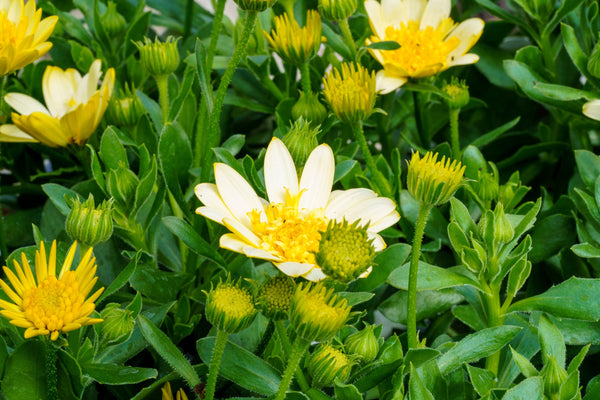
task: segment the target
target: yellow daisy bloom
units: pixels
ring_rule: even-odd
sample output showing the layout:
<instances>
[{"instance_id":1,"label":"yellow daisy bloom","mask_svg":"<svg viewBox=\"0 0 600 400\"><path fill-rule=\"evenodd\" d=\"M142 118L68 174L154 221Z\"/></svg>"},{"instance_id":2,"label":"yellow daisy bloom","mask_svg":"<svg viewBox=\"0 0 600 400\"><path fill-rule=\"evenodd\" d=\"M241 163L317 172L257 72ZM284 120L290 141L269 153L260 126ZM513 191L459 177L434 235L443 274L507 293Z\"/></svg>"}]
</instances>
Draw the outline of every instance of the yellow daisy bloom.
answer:
<instances>
[{"instance_id":1,"label":"yellow daisy bloom","mask_svg":"<svg viewBox=\"0 0 600 400\"><path fill-rule=\"evenodd\" d=\"M161 390L162 394L162 400L174 400L174 399L171 388L170 382L167 382L162 388ZM183 389L179 389L177 392L176 396L176 400L188 400L188 398Z\"/></svg>"},{"instance_id":2,"label":"yellow daisy bloom","mask_svg":"<svg viewBox=\"0 0 600 400\"><path fill-rule=\"evenodd\" d=\"M427 152L424 157L421 157L418 152L414 152L408 164L407 185L409 193L421 202L430 205L436 206L448 202L462 184L464 172L466 168L460 161L450 159L444 156L438 161L438 153Z\"/></svg>"},{"instance_id":3,"label":"yellow daisy bloom","mask_svg":"<svg viewBox=\"0 0 600 400\"><path fill-rule=\"evenodd\" d=\"M314 10L308 10L306 20L306 24L302 29L294 18L286 13L280 16L274 17L274 28L269 35L266 31L262 31L270 45L279 55L284 61L299 67L315 55L321 43L321 18L318 12Z\"/></svg>"},{"instance_id":4,"label":"yellow daisy bloom","mask_svg":"<svg viewBox=\"0 0 600 400\"><path fill-rule=\"evenodd\" d=\"M592 100L584 104L582 110L583 114L592 119L600 121L600 99L595 99L597 100Z\"/></svg>"},{"instance_id":5,"label":"yellow daisy bloom","mask_svg":"<svg viewBox=\"0 0 600 400\"><path fill-rule=\"evenodd\" d=\"M23 0L0 0L0 77L22 68L46 54L52 48L52 43L46 41L53 31L58 20L57 16L48 17L42 20L42 9L36 9L36 1L28 1L25 5Z\"/></svg>"},{"instance_id":6,"label":"yellow daisy bloom","mask_svg":"<svg viewBox=\"0 0 600 400\"><path fill-rule=\"evenodd\" d=\"M14 125L9 124L0 126L0 141L9 142L38 142L51 147L65 147L71 144L82 146L92 134L100 122L108 105L115 81L115 73L113 68L108 69L99 89L98 86L101 75L101 60L95 60L92 64L88 73L82 77L78 71L70 68L66 70L53 66L47 66L43 77L42 88L46 106L30 96L19 93L10 93L5 96L6 102L21 115L12 112L12 118Z\"/></svg>"},{"instance_id":7,"label":"yellow daisy bloom","mask_svg":"<svg viewBox=\"0 0 600 400\"><path fill-rule=\"evenodd\" d=\"M365 6L374 36L367 40L367 44L383 41L395 41L401 46L395 50L382 50L370 49L371 53L384 68L377 73L377 91L383 94L388 93L400 87L410 78L421 78L436 74L453 66L471 64L477 62L479 58L476 54L467 53L480 37L484 26L483 19L471 18L457 24L450 18L451 0L384 0L380 3L375 0L366 0Z\"/></svg>"},{"instance_id":8,"label":"yellow daisy bloom","mask_svg":"<svg viewBox=\"0 0 600 400\"><path fill-rule=\"evenodd\" d=\"M385 243L378 232L396 223L400 218L393 200L379 196L371 190L362 188L332 191L335 167L333 151L327 144L319 145L311 152L299 179L292 157L282 141L274 137L269 145L265 154L264 171L268 201L259 197L246 180L237 172L226 164L216 163L214 167L216 184L203 183L196 186L195 193L204 206L197 209L197 213L225 226L231 231L220 238L221 247L253 257L272 261L284 274L291 276L301 276L312 281L321 280L326 276L314 262L321 235L319 231L325 231L329 220L369 223L367 230L376 252L385 248Z\"/></svg>"},{"instance_id":9,"label":"yellow daisy bloom","mask_svg":"<svg viewBox=\"0 0 600 400\"><path fill-rule=\"evenodd\" d=\"M21 264L14 260L14 271L6 267L3 268L12 288L4 281L0 279L0 288L10 298L11 302L0 299L0 314L9 319L11 324L19 327L26 328L24 335L26 339L41 335L50 335L51 340L56 340L60 332L69 332L87 325L99 323L103 319L88 318L95 308L94 303L103 291L103 287L86 299L96 282L96 264L91 247L82 258L75 270L70 270L77 247L77 242L73 243L57 276L56 271L56 241L53 241L48 259L43 241L35 255L35 277L25 254L21 252Z\"/></svg>"}]
</instances>

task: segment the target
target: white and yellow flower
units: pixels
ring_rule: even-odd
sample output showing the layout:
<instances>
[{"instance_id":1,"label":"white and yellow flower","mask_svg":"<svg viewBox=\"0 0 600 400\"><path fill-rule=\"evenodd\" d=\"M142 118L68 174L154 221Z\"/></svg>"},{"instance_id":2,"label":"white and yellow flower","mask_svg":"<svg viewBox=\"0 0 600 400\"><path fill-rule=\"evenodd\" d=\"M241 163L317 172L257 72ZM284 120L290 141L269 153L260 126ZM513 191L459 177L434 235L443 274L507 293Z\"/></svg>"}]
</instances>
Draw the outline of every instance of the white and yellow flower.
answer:
<instances>
[{"instance_id":1,"label":"white and yellow flower","mask_svg":"<svg viewBox=\"0 0 600 400\"><path fill-rule=\"evenodd\" d=\"M56 15L41 19L42 9L36 9L36 1L28 1L25 5L23 0L0 0L0 77L22 68L46 54L52 46L51 42L46 41L53 31L58 19Z\"/></svg>"},{"instance_id":2,"label":"white and yellow flower","mask_svg":"<svg viewBox=\"0 0 600 400\"><path fill-rule=\"evenodd\" d=\"M268 201L260 198L244 178L227 164L216 163L214 168L216 184L203 183L196 186L195 193L205 207L198 207L196 212L227 227L231 232L220 237L221 247L253 257L272 261L284 274L295 277L300 276L312 281L321 280L326 276L315 263L315 254L318 250L321 231L325 231L329 220L368 223L367 231L377 252L387 246L378 232L396 223L400 218L393 200L379 196L371 190L363 188L332 191L335 167L334 156L330 147L325 144L317 146L310 155L299 178L291 155L281 140L274 138L269 145L265 156L264 171Z\"/></svg>"},{"instance_id":3,"label":"white and yellow flower","mask_svg":"<svg viewBox=\"0 0 600 400\"><path fill-rule=\"evenodd\" d=\"M410 78L420 78L436 74L453 66L471 64L477 62L479 58L476 54L467 53L480 37L484 26L483 19L471 18L457 24L450 18L451 0L382 0L380 4L377 0L366 0L365 6L374 36L367 40L367 44L383 41L395 41L401 46L395 50L384 50L370 49L371 53L384 68L377 73L377 91L383 94L388 93L400 87Z\"/></svg>"},{"instance_id":4,"label":"white and yellow flower","mask_svg":"<svg viewBox=\"0 0 600 400\"><path fill-rule=\"evenodd\" d=\"M592 119L600 121L600 99L596 99L588 102L583 105L583 109L582 110L583 114Z\"/></svg>"},{"instance_id":5,"label":"white and yellow flower","mask_svg":"<svg viewBox=\"0 0 600 400\"><path fill-rule=\"evenodd\" d=\"M115 73L113 68L108 69L99 88L98 86L101 75L101 60L96 60L92 64L88 73L82 77L78 71L70 68L66 70L53 66L47 66L43 77L42 88L46 106L30 96L19 93L10 93L5 96L6 102L19 113L12 113L12 120L15 125L7 124L0 127L0 141L9 142L38 142L51 147L65 147L70 144L84 145L97 127L106 111L113 88L115 79Z\"/></svg>"}]
</instances>

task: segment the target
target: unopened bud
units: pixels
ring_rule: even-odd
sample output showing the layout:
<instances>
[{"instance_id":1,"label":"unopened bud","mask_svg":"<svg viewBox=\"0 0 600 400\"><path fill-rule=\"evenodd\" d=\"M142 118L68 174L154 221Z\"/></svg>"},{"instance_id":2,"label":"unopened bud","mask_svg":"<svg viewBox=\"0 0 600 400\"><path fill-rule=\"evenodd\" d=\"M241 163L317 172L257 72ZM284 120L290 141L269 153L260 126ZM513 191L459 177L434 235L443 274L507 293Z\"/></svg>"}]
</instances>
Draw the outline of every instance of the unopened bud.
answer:
<instances>
[{"instance_id":1,"label":"unopened bud","mask_svg":"<svg viewBox=\"0 0 600 400\"><path fill-rule=\"evenodd\" d=\"M327 108L320 102L317 95L311 92L306 93L302 91L298 100L291 109L292 118L296 120L303 118L309 122L314 127L320 125L326 118L328 114Z\"/></svg>"},{"instance_id":2,"label":"unopened bud","mask_svg":"<svg viewBox=\"0 0 600 400\"><path fill-rule=\"evenodd\" d=\"M160 42L157 37L154 42L146 37L143 42L139 41L135 43L138 48L140 55L140 61L144 69L151 75L155 77L167 75L175 71L179 65L180 62L179 53L177 46L177 41L174 37L169 36L166 42Z\"/></svg>"},{"instance_id":3,"label":"unopened bud","mask_svg":"<svg viewBox=\"0 0 600 400\"><path fill-rule=\"evenodd\" d=\"M253 297L249 290L241 286L240 281L232 283L229 279L225 282L219 282L215 288L211 288L207 295L205 310L205 315L208 321L220 330L229 333L236 333L248 327L255 318L257 311L254 305Z\"/></svg>"},{"instance_id":4,"label":"unopened bud","mask_svg":"<svg viewBox=\"0 0 600 400\"><path fill-rule=\"evenodd\" d=\"M102 25L108 36L112 38L116 38L125 32L126 25L126 20L122 15L118 13L115 2L109 1L107 5L107 9L105 13L100 18Z\"/></svg>"},{"instance_id":5,"label":"unopened bud","mask_svg":"<svg viewBox=\"0 0 600 400\"><path fill-rule=\"evenodd\" d=\"M344 20L350 17L356 11L358 4L358 0L319 0L318 5L318 9L322 16L326 19L332 21L339 21Z\"/></svg>"},{"instance_id":6,"label":"unopened bud","mask_svg":"<svg viewBox=\"0 0 600 400\"><path fill-rule=\"evenodd\" d=\"M132 334L135 322L132 311L119 308L119 304L113 303L109 303L101 313L101 316L104 320L100 326L100 330L103 340L106 340L110 344L116 344L121 343L128 339Z\"/></svg>"},{"instance_id":7,"label":"unopened bud","mask_svg":"<svg viewBox=\"0 0 600 400\"><path fill-rule=\"evenodd\" d=\"M374 333L375 325L368 325L360 331L359 331L348 336L344 342L345 349L349 353L357 356L365 363L369 363L375 359L379 351L379 343L377 338Z\"/></svg>"},{"instance_id":8,"label":"unopened bud","mask_svg":"<svg viewBox=\"0 0 600 400\"><path fill-rule=\"evenodd\" d=\"M109 239L112 234L113 229L112 212L113 208L112 206L113 200L104 201L96 208L94 198L91 193L87 200L82 203L76 198L70 200L71 211L69 213L66 220L65 227L68 235L73 239L87 246L94 246Z\"/></svg>"},{"instance_id":9,"label":"unopened bud","mask_svg":"<svg viewBox=\"0 0 600 400\"><path fill-rule=\"evenodd\" d=\"M456 78L454 76L450 83L446 83L442 89L446 96L445 98L450 109L459 109L464 107L469 103L470 97L468 87L464 81L460 81Z\"/></svg>"},{"instance_id":10,"label":"unopened bud","mask_svg":"<svg viewBox=\"0 0 600 400\"><path fill-rule=\"evenodd\" d=\"M322 387L332 385L336 378L343 383L348 379L353 365L353 361L339 349L335 347L330 343L326 343L319 346L307 360L307 368L309 373L313 379L313 386Z\"/></svg>"},{"instance_id":11,"label":"unopened bud","mask_svg":"<svg viewBox=\"0 0 600 400\"><path fill-rule=\"evenodd\" d=\"M298 169L303 167L312 151L319 145L316 137L319 132L319 128L311 128L310 123L302 118L299 118L292 126L286 135L282 139L291 154L295 164Z\"/></svg>"}]
</instances>

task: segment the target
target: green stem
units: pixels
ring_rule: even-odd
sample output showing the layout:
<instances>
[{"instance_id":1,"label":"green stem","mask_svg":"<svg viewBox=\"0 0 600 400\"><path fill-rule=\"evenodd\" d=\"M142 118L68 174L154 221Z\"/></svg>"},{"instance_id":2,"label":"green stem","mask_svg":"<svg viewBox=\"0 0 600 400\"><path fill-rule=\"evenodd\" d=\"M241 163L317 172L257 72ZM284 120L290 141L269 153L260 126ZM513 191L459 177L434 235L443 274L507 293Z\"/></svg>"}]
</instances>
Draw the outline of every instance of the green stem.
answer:
<instances>
[{"instance_id":1,"label":"green stem","mask_svg":"<svg viewBox=\"0 0 600 400\"><path fill-rule=\"evenodd\" d=\"M542 34L540 38L540 42L539 44L541 48L544 61L548 69L552 74L553 77L556 77L556 63L554 58L552 46L550 38L550 34Z\"/></svg>"},{"instance_id":2,"label":"green stem","mask_svg":"<svg viewBox=\"0 0 600 400\"><path fill-rule=\"evenodd\" d=\"M162 113L163 126L169 122L168 117L169 119L169 104L168 81L168 75L160 75L155 77L159 93L159 101Z\"/></svg>"},{"instance_id":3,"label":"green stem","mask_svg":"<svg viewBox=\"0 0 600 400\"><path fill-rule=\"evenodd\" d=\"M288 359L288 362L281 381L276 395L275 400L285 400L285 395L291 383L292 378L304 353L310 345L310 342L298 336L292 346L292 350Z\"/></svg>"},{"instance_id":4,"label":"green stem","mask_svg":"<svg viewBox=\"0 0 600 400\"><path fill-rule=\"evenodd\" d=\"M4 224L3 213L1 203L1 197L0 199L0 259L1 265L5 265L5 261L8 254L7 246L4 235ZM7 79L7 74L0 80L0 116L1 118L4 108L4 92ZM1 147L0 148L0 161L2 157ZM1 187L0 183L0 195L2 194Z\"/></svg>"},{"instance_id":5,"label":"green stem","mask_svg":"<svg viewBox=\"0 0 600 400\"><path fill-rule=\"evenodd\" d=\"M432 208L432 205L421 203L420 205L418 217L416 222L414 238L413 237L412 253L409 274L408 296L407 309L407 325L408 345L409 349L413 349L417 348L418 342L416 323L416 303L417 289L418 263L421 251L421 247L424 231L429 214Z\"/></svg>"},{"instance_id":6,"label":"green stem","mask_svg":"<svg viewBox=\"0 0 600 400\"><path fill-rule=\"evenodd\" d=\"M218 329L217 334L215 345L211 359L210 364L205 391L205 400L213 400L215 392L217 378L221 360L225 347L229 333Z\"/></svg>"},{"instance_id":7,"label":"green stem","mask_svg":"<svg viewBox=\"0 0 600 400\"><path fill-rule=\"evenodd\" d=\"M487 316L487 323L488 327L502 326L504 323L504 319L502 315L500 304L500 286L491 284L488 293L481 294L485 300L485 305ZM500 356L502 352L498 351L490 356L486 359L486 369L492 372L496 377L499 370Z\"/></svg>"},{"instance_id":8,"label":"green stem","mask_svg":"<svg viewBox=\"0 0 600 400\"><path fill-rule=\"evenodd\" d=\"M186 6L183 35L184 40L189 36L191 32L191 28L193 20L194 2L194 0L187 0Z\"/></svg>"},{"instance_id":9,"label":"green stem","mask_svg":"<svg viewBox=\"0 0 600 400\"><path fill-rule=\"evenodd\" d=\"M311 88L310 73L309 64L310 63L306 62L300 67L301 76L301 80L302 90L303 90L305 94L307 94L311 93Z\"/></svg>"},{"instance_id":10,"label":"green stem","mask_svg":"<svg viewBox=\"0 0 600 400\"><path fill-rule=\"evenodd\" d=\"M45 356L46 377L47 381L47 394L46 398L49 400L58 400L57 381L57 349L54 345L50 340L45 340L46 349Z\"/></svg>"},{"instance_id":11,"label":"green stem","mask_svg":"<svg viewBox=\"0 0 600 400\"><path fill-rule=\"evenodd\" d=\"M363 156L372 175L378 193L386 197L391 197L391 187L389 183L378 169L372 156L366 140L362 126L362 122L361 121L352 124L352 129L357 140Z\"/></svg>"},{"instance_id":12,"label":"green stem","mask_svg":"<svg viewBox=\"0 0 600 400\"><path fill-rule=\"evenodd\" d=\"M344 38L351 52L352 58L353 59L357 58L356 57L357 51L355 42L352 36L352 34L347 19L344 19L338 22L341 29Z\"/></svg>"},{"instance_id":13,"label":"green stem","mask_svg":"<svg viewBox=\"0 0 600 400\"><path fill-rule=\"evenodd\" d=\"M426 147L428 143L426 139L422 124L421 113L421 107L419 98L419 94L416 90L411 93L413 94L414 116L416 125L417 135L420 141L421 146Z\"/></svg>"},{"instance_id":14,"label":"green stem","mask_svg":"<svg viewBox=\"0 0 600 400\"><path fill-rule=\"evenodd\" d=\"M450 130L451 138L451 144L453 157L456 161L461 159L461 152L459 134L459 118L460 108L450 108L449 113Z\"/></svg>"},{"instance_id":15,"label":"green stem","mask_svg":"<svg viewBox=\"0 0 600 400\"><path fill-rule=\"evenodd\" d=\"M208 139L208 149L218 146L220 139L219 125L221 113L225 95L230 82L237 67L245 53L246 47L255 24L258 15L256 11L248 11L245 20L242 34L239 42L235 49L224 74L221 80L215 96L212 111L209 118ZM203 159L202 177L206 180L208 176L212 157L208 156Z\"/></svg>"},{"instance_id":16,"label":"green stem","mask_svg":"<svg viewBox=\"0 0 600 400\"><path fill-rule=\"evenodd\" d=\"M285 356L289 358L292 350L292 346L289 339L283 320L274 321L276 330L283 348ZM311 389L301 369L297 369L295 372L295 376L298 383L304 393L308 392Z\"/></svg>"},{"instance_id":17,"label":"green stem","mask_svg":"<svg viewBox=\"0 0 600 400\"><path fill-rule=\"evenodd\" d=\"M226 0L218 0L216 6L211 33L210 41L207 56L206 72L209 78L212 70L213 61L216 51L219 36L222 29L222 23L223 19Z\"/></svg>"}]
</instances>

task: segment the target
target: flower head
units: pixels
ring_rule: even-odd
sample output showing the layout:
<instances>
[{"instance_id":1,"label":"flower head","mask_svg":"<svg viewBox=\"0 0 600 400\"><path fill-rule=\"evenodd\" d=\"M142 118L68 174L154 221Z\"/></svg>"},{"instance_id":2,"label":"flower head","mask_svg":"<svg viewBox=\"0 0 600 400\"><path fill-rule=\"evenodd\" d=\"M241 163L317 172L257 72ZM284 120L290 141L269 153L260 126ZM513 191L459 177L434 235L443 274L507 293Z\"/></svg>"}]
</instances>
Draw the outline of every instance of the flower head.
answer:
<instances>
[{"instance_id":1,"label":"flower head","mask_svg":"<svg viewBox=\"0 0 600 400\"><path fill-rule=\"evenodd\" d=\"M412 157L408 165L408 173L407 182L408 190L416 199L425 204L436 206L449 201L461 184L465 168L459 161L447 159L444 155L440 161L437 161L438 153L427 152L422 159L417 151Z\"/></svg>"},{"instance_id":2,"label":"flower head","mask_svg":"<svg viewBox=\"0 0 600 400\"><path fill-rule=\"evenodd\" d=\"M66 231L71 238L80 242L88 246L94 246L109 239L113 232L112 209L113 199L103 201L98 207L95 206L94 197L90 192L88 199L82 203L78 198L70 199L71 210L68 215L65 224Z\"/></svg>"},{"instance_id":3,"label":"flower head","mask_svg":"<svg viewBox=\"0 0 600 400\"><path fill-rule=\"evenodd\" d=\"M20 93L10 93L5 96L6 102L21 115L12 112L12 118L14 125L7 124L0 127L0 141L11 142L38 142L51 147L65 147L71 144L83 146L99 124L106 109L113 89L115 77L113 68L109 68L99 89L97 88L101 74L101 60L96 60L92 64L88 73L82 77L79 72L74 69L63 70L54 66L48 66L44 73L42 87L46 107L35 99Z\"/></svg>"},{"instance_id":4,"label":"flower head","mask_svg":"<svg viewBox=\"0 0 600 400\"><path fill-rule=\"evenodd\" d=\"M297 120L296 120L291 127L282 140L290 152L295 163L301 169L305 164L310 154L318 145L317 136L321 130L317 127L313 128L311 122L301 117Z\"/></svg>"},{"instance_id":5,"label":"flower head","mask_svg":"<svg viewBox=\"0 0 600 400\"><path fill-rule=\"evenodd\" d=\"M596 99L588 102L583 105L583 111L582 109L583 114L592 119L600 121L600 99Z\"/></svg>"},{"instance_id":6,"label":"flower head","mask_svg":"<svg viewBox=\"0 0 600 400\"><path fill-rule=\"evenodd\" d=\"M319 0L318 5L318 9L321 14L325 19L333 21L339 21L344 20L350 17L356 10L358 6L358 0Z\"/></svg>"},{"instance_id":7,"label":"flower head","mask_svg":"<svg viewBox=\"0 0 600 400\"><path fill-rule=\"evenodd\" d=\"M103 319L88 318L95 308L94 304L104 289L99 289L86 299L96 282L96 264L91 247L81 259L76 269L71 271L71 267L77 247L76 241L70 248L60 271L56 275L56 242L53 241L48 259L43 241L35 254L35 276L25 254L21 252L21 264L14 260L14 271L6 267L3 268L12 288L4 281L0 279L0 287L12 302L0 299L0 314L9 319L11 324L19 327L26 328L24 335L25 339L41 335L50 335L50 340L56 340L60 332L70 332L83 326L99 323Z\"/></svg>"},{"instance_id":8,"label":"flower head","mask_svg":"<svg viewBox=\"0 0 600 400\"><path fill-rule=\"evenodd\" d=\"M108 114L109 122L118 126L123 126L133 128L144 114L145 113L145 109L141 101L133 89L126 84L125 89L121 91L120 89L117 95L111 97L108 108Z\"/></svg>"},{"instance_id":9,"label":"flower head","mask_svg":"<svg viewBox=\"0 0 600 400\"><path fill-rule=\"evenodd\" d=\"M341 121L350 123L365 120L371 115L375 103L376 95L376 83L375 74L370 72L365 68L360 65L352 64L343 64L341 72L335 68L326 74L323 80L324 86L323 93L332 110Z\"/></svg>"},{"instance_id":10,"label":"flower head","mask_svg":"<svg viewBox=\"0 0 600 400\"><path fill-rule=\"evenodd\" d=\"M245 11L263 11L271 7L275 4L277 0L234 0L237 5L241 9Z\"/></svg>"},{"instance_id":11,"label":"flower head","mask_svg":"<svg viewBox=\"0 0 600 400\"><path fill-rule=\"evenodd\" d=\"M57 16L48 17L42 20L42 9L36 9L36 1L28 1L25 5L23 0L2 0L0 4L0 77L22 68L46 54L52 46L51 42L46 41L53 31L58 20Z\"/></svg>"},{"instance_id":12,"label":"flower head","mask_svg":"<svg viewBox=\"0 0 600 400\"><path fill-rule=\"evenodd\" d=\"M177 391L176 398L173 397L173 394L171 388L170 382L166 382L164 386L163 386L161 390L162 394L162 400L188 400L188 398L184 391L181 388Z\"/></svg>"},{"instance_id":13,"label":"flower head","mask_svg":"<svg viewBox=\"0 0 600 400\"><path fill-rule=\"evenodd\" d=\"M207 294L207 298L205 310L206 317L208 321L219 329L228 333L235 333L244 329L250 325L254 319L257 311L255 307L253 297L247 289L241 286L239 282L231 282L229 279L224 282L219 282L216 287L211 289Z\"/></svg>"},{"instance_id":14,"label":"flower head","mask_svg":"<svg viewBox=\"0 0 600 400\"><path fill-rule=\"evenodd\" d=\"M281 140L274 138L268 146L265 156L264 171L266 188L269 202L259 198L245 179L231 167L221 163L215 163L215 184L203 183L196 186L195 193L205 206L197 208L196 212L227 227L231 231L220 238L221 247L253 257L271 260L285 275L300 276L315 282L326 277L315 263L315 257L321 236L320 232L325 230L329 220L340 221L344 219L351 223L360 220L362 224L369 224L367 230L377 252L386 246L378 232L396 223L399 217L395 204L391 199L380 197L371 190L363 188L331 192L335 167L333 151L327 144L318 145L310 155L299 179L290 153Z\"/></svg>"},{"instance_id":15,"label":"flower head","mask_svg":"<svg viewBox=\"0 0 600 400\"><path fill-rule=\"evenodd\" d=\"M342 383L346 381L350 375L351 369L355 362L352 358L347 356L341 349L329 343L325 343L318 346L316 350L307 358L307 369L313 380L312 383L318 387L331 386L336 378Z\"/></svg>"},{"instance_id":16,"label":"flower head","mask_svg":"<svg viewBox=\"0 0 600 400\"><path fill-rule=\"evenodd\" d=\"M270 279L261 286L256 303L258 307L267 318L274 320L279 320L287 318L291 299L294 292L295 285L292 279L284 275L279 275Z\"/></svg>"},{"instance_id":17,"label":"flower head","mask_svg":"<svg viewBox=\"0 0 600 400\"><path fill-rule=\"evenodd\" d=\"M479 38L483 30L484 22L478 18L472 18L457 24L450 18L451 0L382 0L381 4L375 0L366 0L365 6L374 35L368 40L367 44L383 41L395 41L401 46L394 50L382 50L370 49L371 53L384 68L377 73L377 91L383 94L391 92L401 86L410 78L420 78L436 74L453 66L476 63L480 57L471 53L467 53Z\"/></svg>"},{"instance_id":18,"label":"flower head","mask_svg":"<svg viewBox=\"0 0 600 400\"><path fill-rule=\"evenodd\" d=\"M140 54L140 62L143 68L153 77L169 75L176 70L180 63L180 58L177 46L177 40L170 35L165 42L160 42L157 37L153 43L147 36L144 41L135 42Z\"/></svg>"},{"instance_id":19,"label":"flower head","mask_svg":"<svg viewBox=\"0 0 600 400\"><path fill-rule=\"evenodd\" d=\"M284 61L299 67L315 55L321 43L321 19L319 13L314 10L309 10L306 19L306 25L301 28L294 18L289 16L287 13L274 18L274 24L275 28L271 31L271 35L263 31L268 42Z\"/></svg>"}]
</instances>

